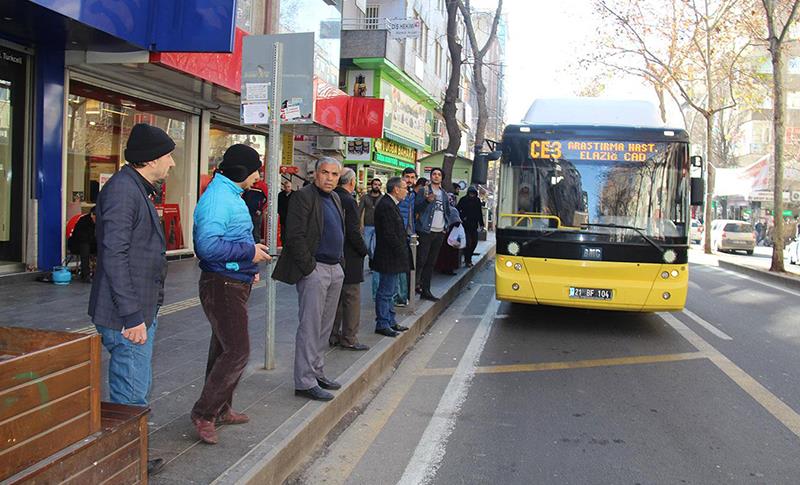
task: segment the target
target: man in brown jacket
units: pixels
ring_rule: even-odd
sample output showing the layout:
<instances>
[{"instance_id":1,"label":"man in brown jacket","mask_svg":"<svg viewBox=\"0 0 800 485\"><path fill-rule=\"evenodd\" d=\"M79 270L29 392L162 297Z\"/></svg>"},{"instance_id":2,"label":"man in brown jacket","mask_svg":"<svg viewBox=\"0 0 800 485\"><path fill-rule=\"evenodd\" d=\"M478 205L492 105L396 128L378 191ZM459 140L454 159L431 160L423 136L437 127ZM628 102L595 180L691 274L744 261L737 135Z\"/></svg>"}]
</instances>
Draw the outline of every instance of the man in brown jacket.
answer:
<instances>
[{"instance_id":1,"label":"man in brown jacket","mask_svg":"<svg viewBox=\"0 0 800 485\"><path fill-rule=\"evenodd\" d=\"M324 374L324 353L327 347L343 282L344 217L341 202L334 190L338 182L342 167L338 161L327 156L317 160L313 183L294 193L289 200L286 229L283 251L271 278L297 286L299 309L299 323L296 338L294 373L295 395L325 401L333 399L333 395L323 389L338 389L342 386L335 381L327 379Z\"/></svg>"}]
</instances>

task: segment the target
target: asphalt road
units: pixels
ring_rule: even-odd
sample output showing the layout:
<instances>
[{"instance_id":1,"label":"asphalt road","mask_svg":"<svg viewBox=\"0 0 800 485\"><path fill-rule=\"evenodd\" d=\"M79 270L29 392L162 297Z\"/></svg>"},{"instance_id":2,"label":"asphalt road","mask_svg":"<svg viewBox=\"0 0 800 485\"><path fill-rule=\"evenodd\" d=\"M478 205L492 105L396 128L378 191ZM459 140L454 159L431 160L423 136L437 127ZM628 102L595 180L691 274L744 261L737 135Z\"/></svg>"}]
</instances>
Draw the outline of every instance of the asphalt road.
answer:
<instances>
[{"instance_id":1,"label":"asphalt road","mask_svg":"<svg viewBox=\"0 0 800 485\"><path fill-rule=\"evenodd\" d=\"M494 299L493 269L490 265L443 315L365 407L303 471L291 480L295 483L332 484L484 484L623 484L800 483L800 292L710 266L693 264L690 269L690 296L684 313L664 314L613 313L497 303Z\"/></svg>"}]
</instances>

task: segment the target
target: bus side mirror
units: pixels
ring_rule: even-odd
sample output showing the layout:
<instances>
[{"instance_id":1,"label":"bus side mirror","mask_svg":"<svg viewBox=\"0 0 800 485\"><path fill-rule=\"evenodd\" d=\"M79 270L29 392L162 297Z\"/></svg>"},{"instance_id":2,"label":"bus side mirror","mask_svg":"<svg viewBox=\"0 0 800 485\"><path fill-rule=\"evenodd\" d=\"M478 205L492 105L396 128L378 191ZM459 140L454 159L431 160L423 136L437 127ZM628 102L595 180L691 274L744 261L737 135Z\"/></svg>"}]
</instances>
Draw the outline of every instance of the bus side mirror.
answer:
<instances>
[{"instance_id":1,"label":"bus side mirror","mask_svg":"<svg viewBox=\"0 0 800 485\"><path fill-rule=\"evenodd\" d=\"M491 160L498 160L502 154L501 150L496 150L491 152L481 152L476 154L473 163L471 181L472 184L484 185L487 183L488 173L488 162Z\"/></svg>"},{"instance_id":2,"label":"bus side mirror","mask_svg":"<svg viewBox=\"0 0 800 485\"><path fill-rule=\"evenodd\" d=\"M703 205L705 196L704 191L704 184L702 167L703 165L703 160L701 156L690 156L691 173L690 186L691 191L690 196L690 206L699 206Z\"/></svg>"}]
</instances>

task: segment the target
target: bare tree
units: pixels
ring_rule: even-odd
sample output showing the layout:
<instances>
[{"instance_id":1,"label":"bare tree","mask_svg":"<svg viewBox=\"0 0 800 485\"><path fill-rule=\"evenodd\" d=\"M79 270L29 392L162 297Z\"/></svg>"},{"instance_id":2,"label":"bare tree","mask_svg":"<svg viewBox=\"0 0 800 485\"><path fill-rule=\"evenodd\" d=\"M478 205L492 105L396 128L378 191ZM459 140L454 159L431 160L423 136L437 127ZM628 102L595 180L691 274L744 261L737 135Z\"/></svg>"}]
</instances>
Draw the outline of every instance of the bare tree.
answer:
<instances>
[{"instance_id":1,"label":"bare tree","mask_svg":"<svg viewBox=\"0 0 800 485\"><path fill-rule=\"evenodd\" d=\"M795 17L800 0L762 0L766 20L768 47L771 56L772 66L774 154L774 186L773 193L774 241L772 258L770 271L785 272L784 259L783 199L784 173L784 150L785 132L784 123L786 106L783 85L784 64L783 51L784 44L789 28Z\"/></svg>"},{"instance_id":2,"label":"bare tree","mask_svg":"<svg viewBox=\"0 0 800 485\"><path fill-rule=\"evenodd\" d=\"M480 151L484 143L486 126L489 116L486 97L487 90L484 80L485 57L495 40L502 9L503 0L499 0L494 16L491 29L483 46L479 45L472 17L472 11L469 0L446 0L447 20L447 42L450 55L451 71L443 107L443 114L449 140L444 156L443 167L443 186L448 190L452 190L452 171L461 142L461 131L457 118L457 104L461 80L461 68L466 62L471 62L473 80L478 106L478 117L475 135L475 154ZM464 46L458 35L459 26L462 21L465 28L472 54L472 60L462 58L464 51Z\"/></svg>"},{"instance_id":3,"label":"bare tree","mask_svg":"<svg viewBox=\"0 0 800 485\"><path fill-rule=\"evenodd\" d=\"M715 115L736 106L737 99L733 89L736 67L745 49L749 46L749 42L742 42L739 23L742 12L739 0L687 0L672 4L676 8L687 8L687 15L679 17L689 20L676 26L682 31L676 37L680 42L676 49L688 56L678 69L653 47L653 40L647 36L651 31L641 29L632 21L632 17L618 10L611 0L598 0L599 6L635 41L636 51L649 63L659 66L687 105L699 113L706 121L706 151L705 164L706 182L705 223L708 228L713 218L712 205L714 176L711 163L714 159L713 140ZM705 231L705 253L711 253L710 231Z\"/></svg>"}]
</instances>

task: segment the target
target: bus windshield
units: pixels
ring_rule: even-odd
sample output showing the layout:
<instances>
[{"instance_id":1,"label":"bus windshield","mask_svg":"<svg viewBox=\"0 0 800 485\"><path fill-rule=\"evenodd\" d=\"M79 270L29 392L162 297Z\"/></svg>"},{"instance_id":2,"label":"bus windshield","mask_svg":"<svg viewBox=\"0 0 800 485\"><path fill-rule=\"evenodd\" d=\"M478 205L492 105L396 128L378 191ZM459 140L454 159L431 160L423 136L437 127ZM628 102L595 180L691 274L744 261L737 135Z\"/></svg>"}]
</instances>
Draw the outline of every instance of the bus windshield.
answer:
<instances>
[{"instance_id":1,"label":"bus windshield","mask_svg":"<svg viewBox=\"0 0 800 485\"><path fill-rule=\"evenodd\" d=\"M529 152L523 160L502 159L498 228L540 231L585 231L613 236L616 241L640 238L637 232L614 226L629 226L654 239L686 237L688 209L685 205L688 188L688 149L686 143L583 142L567 140L544 142L531 139Z\"/></svg>"}]
</instances>

